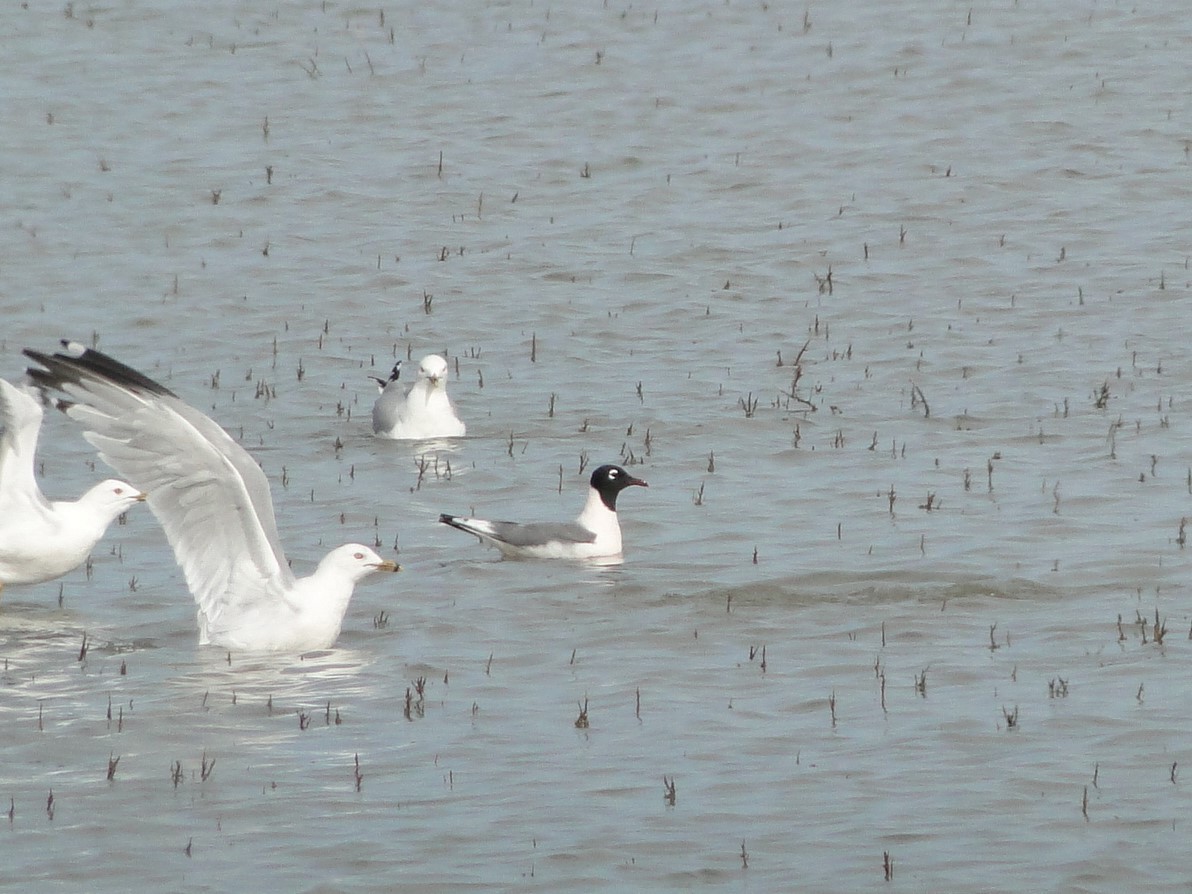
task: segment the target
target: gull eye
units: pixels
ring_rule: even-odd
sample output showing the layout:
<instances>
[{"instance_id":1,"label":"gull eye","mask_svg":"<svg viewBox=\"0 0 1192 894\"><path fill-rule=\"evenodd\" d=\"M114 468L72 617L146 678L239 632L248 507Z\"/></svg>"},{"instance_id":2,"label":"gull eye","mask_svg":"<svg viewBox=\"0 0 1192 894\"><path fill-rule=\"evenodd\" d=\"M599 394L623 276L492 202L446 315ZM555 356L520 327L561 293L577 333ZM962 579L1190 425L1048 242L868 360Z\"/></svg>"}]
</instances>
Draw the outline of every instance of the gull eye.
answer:
<instances>
[{"instance_id":1,"label":"gull eye","mask_svg":"<svg viewBox=\"0 0 1192 894\"><path fill-rule=\"evenodd\" d=\"M353 557L358 560L361 560L365 558L364 554L360 552L356 552Z\"/></svg>"},{"instance_id":2,"label":"gull eye","mask_svg":"<svg viewBox=\"0 0 1192 894\"><path fill-rule=\"evenodd\" d=\"M119 495L123 494L123 488L118 487L114 489L114 494Z\"/></svg>"}]
</instances>

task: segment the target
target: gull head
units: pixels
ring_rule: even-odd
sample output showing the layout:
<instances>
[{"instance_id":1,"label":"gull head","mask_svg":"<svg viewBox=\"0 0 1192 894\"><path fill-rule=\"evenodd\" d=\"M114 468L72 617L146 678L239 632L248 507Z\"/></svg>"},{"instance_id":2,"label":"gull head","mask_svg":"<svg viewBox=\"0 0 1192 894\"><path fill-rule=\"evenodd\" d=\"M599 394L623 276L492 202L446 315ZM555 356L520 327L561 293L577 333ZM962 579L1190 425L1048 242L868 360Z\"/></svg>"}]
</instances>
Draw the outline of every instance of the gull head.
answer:
<instances>
[{"instance_id":1,"label":"gull head","mask_svg":"<svg viewBox=\"0 0 1192 894\"><path fill-rule=\"evenodd\" d=\"M419 379L424 379L429 381L433 387L439 386L440 382L445 380L448 372L448 363L441 355L429 355L420 360L419 373Z\"/></svg>"},{"instance_id":2,"label":"gull head","mask_svg":"<svg viewBox=\"0 0 1192 894\"><path fill-rule=\"evenodd\" d=\"M332 550L320 564L319 569L332 568L355 582L374 572L400 572L400 566L395 562L382 559L373 549L358 543L349 543Z\"/></svg>"},{"instance_id":3,"label":"gull head","mask_svg":"<svg viewBox=\"0 0 1192 894\"><path fill-rule=\"evenodd\" d=\"M98 512L113 518L125 512L134 505L147 499L147 495L125 481L114 479L107 479L89 489L79 501L95 507Z\"/></svg>"},{"instance_id":4,"label":"gull head","mask_svg":"<svg viewBox=\"0 0 1192 894\"><path fill-rule=\"evenodd\" d=\"M630 474L618 465L606 464L600 466L593 471L590 481L590 487L599 494L602 501L609 510L616 511L616 502L618 494L627 487L634 486L648 487L647 482Z\"/></svg>"}]
</instances>

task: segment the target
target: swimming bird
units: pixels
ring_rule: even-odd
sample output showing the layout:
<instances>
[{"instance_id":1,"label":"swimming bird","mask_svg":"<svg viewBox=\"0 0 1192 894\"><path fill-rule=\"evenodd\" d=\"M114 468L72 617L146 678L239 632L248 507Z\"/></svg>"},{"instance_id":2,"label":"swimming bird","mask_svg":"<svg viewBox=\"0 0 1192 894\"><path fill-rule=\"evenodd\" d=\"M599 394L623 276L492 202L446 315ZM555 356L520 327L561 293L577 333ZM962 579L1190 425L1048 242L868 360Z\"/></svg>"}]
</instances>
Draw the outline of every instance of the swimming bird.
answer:
<instances>
[{"instance_id":1,"label":"swimming bird","mask_svg":"<svg viewBox=\"0 0 1192 894\"><path fill-rule=\"evenodd\" d=\"M588 497L583 509L575 521L570 523L520 523L453 516L446 514L440 515L440 522L474 535L499 549L504 556L540 558L619 558L622 551L622 537L616 509L617 496L628 486L648 486L647 482L631 475L618 465L605 464L595 469L591 475Z\"/></svg>"},{"instance_id":2,"label":"swimming bird","mask_svg":"<svg viewBox=\"0 0 1192 894\"><path fill-rule=\"evenodd\" d=\"M431 354L420 360L417 381L403 397L399 380L402 363L398 361L387 381L374 377L382 391L373 408L373 428L376 435L383 438L407 440L458 437L465 436L466 426L458 417L446 391L448 364L442 356Z\"/></svg>"},{"instance_id":3,"label":"swimming bird","mask_svg":"<svg viewBox=\"0 0 1192 894\"><path fill-rule=\"evenodd\" d=\"M32 389L0 379L0 421L4 425L0 437L0 586L39 583L60 577L83 563L112 521L138 502L145 500L145 495L127 482L111 479L100 482L75 501L50 501L44 496L35 479L34 458L44 411Z\"/></svg>"},{"instance_id":4,"label":"swimming bird","mask_svg":"<svg viewBox=\"0 0 1192 894\"><path fill-rule=\"evenodd\" d=\"M56 389L68 395L67 415L84 426L85 436L108 465L149 491L148 505L160 522L196 603L200 641L229 649L300 652L329 648L337 638L356 583L373 572L401 570L363 544L351 543L330 551L310 576L295 579L280 544L268 482L259 465L219 425L150 378L96 350L63 341L66 351L50 355L26 348L24 353L44 368L30 368L27 373L40 387Z\"/></svg>"}]
</instances>

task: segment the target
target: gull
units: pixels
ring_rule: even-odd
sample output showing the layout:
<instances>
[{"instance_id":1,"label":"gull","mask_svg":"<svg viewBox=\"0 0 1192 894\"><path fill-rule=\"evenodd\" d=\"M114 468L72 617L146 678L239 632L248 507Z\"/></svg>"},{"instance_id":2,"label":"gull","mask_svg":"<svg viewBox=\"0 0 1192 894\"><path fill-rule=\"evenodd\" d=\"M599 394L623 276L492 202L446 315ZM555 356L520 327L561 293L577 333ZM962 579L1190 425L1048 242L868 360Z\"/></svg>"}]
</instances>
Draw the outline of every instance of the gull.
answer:
<instances>
[{"instance_id":1,"label":"gull","mask_svg":"<svg viewBox=\"0 0 1192 894\"><path fill-rule=\"evenodd\" d=\"M422 358L419 365L417 381L404 396L398 383L402 364L399 360L386 381L373 376L382 393L373 406L373 430L377 436L390 439L409 440L456 437L465 435L467 426L458 418L446 391L448 364L442 356L432 354Z\"/></svg>"},{"instance_id":2,"label":"gull","mask_svg":"<svg viewBox=\"0 0 1192 894\"><path fill-rule=\"evenodd\" d=\"M588 496L585 506L575 521L568 523L521 523L480 519L440 514L440 522L477 536L480 540L498 548L504 556L536 558L619 558L622 551L622 537L616 510L616 501L620 492L630 486L648 486L647 482L631 475L618 465L605 464L595 469L591 475Z\"/></svg>"},{"instance_id":3,"label":"gull","mask_svg":"<svg viewBox=\"0 0 1192 894\"><path fill-rule=\"evenodd\" d=\"M68 395L67 415L84 426L85 436L105 462L149 492L148 505L160 522L196 603L200 642L230 649L300 653L329 648L337 638L356 583L372 572L401 570L366 546L354 542L331 550L309 577L294 578L280 544L268 482L259 465L222 427L150 378L98 351L64 341L65 351L51 355L28 349L23 352L43 368L30 368L27 373L40 387L56 389Z\"/></svg>"},{"instance_id":4,"label":"gull","mask_svg":"<svg viewBox=\"0 0 1192 894\"><path fill-rule=\"evenodd\" d=\"M43 415L42 405L31 388L0 379L0 421L4 424L0 438L0 587L45 582L64 575L83 563L112 521L136 503L145 500L145 495L125 481L109 479L95 485L75 501L50 501L42 493L35 479L34 457Z\"/></svg>"}]
</instances>

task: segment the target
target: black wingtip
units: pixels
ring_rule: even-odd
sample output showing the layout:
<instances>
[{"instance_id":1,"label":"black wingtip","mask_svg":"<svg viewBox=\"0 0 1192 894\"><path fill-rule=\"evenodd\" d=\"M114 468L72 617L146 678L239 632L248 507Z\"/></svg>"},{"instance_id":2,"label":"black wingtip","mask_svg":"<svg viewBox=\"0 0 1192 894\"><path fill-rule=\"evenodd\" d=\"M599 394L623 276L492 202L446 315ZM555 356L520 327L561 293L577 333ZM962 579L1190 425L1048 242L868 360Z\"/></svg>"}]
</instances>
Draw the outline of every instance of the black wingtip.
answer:
<instances>
[{"instance_id":1,"label":"black wingtip","mask_svg":"<svg viewBox=\"0 0 1192 894\"><path fill-rule=\"evenodd\" d=\"M27 373L33 382L41 388L50 389L59 388L63 382L79 382L84 374L104 379L130 389L143 391L163 396L176 397L170 390L136 370L95 349L83 347L77 343L61 340L65 352L58 352L51 355L28 348L23 349L23 354L41 365L45 369L28 368Z\"/></svg>"},{"instance_id":2,"label":"black wingtip","mask_svg":"<svg viewBox=\"0 0 1192 894\"><path fill-rule=\"evenodd\" d=\"M459 518L455 516L447 514L440 514L439 518L439 522L460 530L466 530L460 523Z\"/></svg>"}]
</instances>

